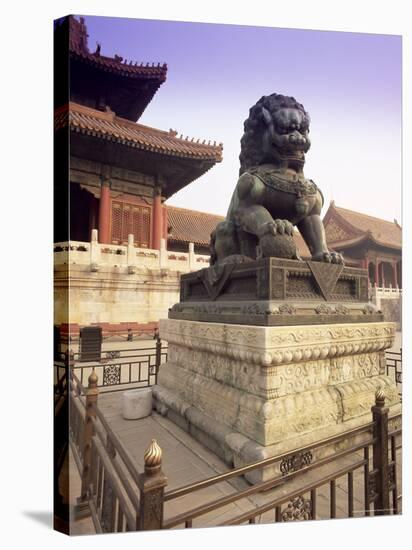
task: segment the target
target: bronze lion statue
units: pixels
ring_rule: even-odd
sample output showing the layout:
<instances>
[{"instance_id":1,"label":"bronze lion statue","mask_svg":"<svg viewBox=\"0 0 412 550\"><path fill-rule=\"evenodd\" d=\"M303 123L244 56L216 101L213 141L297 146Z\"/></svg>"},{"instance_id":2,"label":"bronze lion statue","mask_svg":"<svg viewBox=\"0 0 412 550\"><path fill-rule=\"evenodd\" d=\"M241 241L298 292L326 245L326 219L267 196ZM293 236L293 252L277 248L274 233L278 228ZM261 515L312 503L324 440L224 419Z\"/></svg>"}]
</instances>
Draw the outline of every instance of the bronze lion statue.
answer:
<instances>
[{"instance_id":1,"label":"bronze lion statue","mask_svg":"<svg viewBox=\"0 0 412 550\"><path fill-rule=\"evenodd\" d=\"M272 256L300 260L293 237L294 225L298 228L310 251L312 260L335 263L344 263L340 253L328 250L322 221L320 215L324 200L321 192L313 181L305 178L303 171L305 156L310 147L309 132L310 117L303 106L292 97L275 94L263 97L250 109L249 116L244 124L244 132L241 142L240 165L240 176L232 196L225 221L219 223L211 235L211 265L222 262L227 263Z\"/></svg>"}]
</instances>

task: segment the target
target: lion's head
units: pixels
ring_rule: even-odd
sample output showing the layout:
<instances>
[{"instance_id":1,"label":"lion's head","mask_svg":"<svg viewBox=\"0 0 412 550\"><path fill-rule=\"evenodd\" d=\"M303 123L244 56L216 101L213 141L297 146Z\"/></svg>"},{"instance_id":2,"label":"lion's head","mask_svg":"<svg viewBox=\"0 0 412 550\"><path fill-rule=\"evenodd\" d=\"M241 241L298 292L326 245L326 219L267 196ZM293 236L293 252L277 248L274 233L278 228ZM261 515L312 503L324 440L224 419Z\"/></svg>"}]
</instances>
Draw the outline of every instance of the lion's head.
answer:
<instances>
[{"instance_id":1,"label":"lion's head","mask_svg":"<svg viewBox=\"0 0 412 550\"><path fill-rule=\"evenodd\" d=\"M263 96L250 110L248 119L244 123L244 134L241 139L240 168L240 175L251 167L267 163L293 168L298 171L302 170L305 160L305 154L311 145L308 137L310 118L303 106L292 97L275 94L267 96Z\"/></svg>"}]
</instances>

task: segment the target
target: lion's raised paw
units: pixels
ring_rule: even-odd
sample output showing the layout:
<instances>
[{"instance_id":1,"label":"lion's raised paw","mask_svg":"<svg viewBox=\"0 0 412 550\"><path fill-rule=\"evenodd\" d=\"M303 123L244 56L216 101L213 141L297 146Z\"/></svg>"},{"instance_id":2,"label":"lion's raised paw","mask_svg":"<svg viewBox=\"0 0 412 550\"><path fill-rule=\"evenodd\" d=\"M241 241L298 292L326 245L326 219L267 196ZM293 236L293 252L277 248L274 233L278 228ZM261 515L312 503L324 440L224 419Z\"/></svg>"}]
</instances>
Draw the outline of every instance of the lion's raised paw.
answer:
<instances>
[{"instance_id":1,"label":"lion's raised paw","mask_svg":"<svg viewBox=\"0 0 412 550\"><path fill-rule=\"evenodd\" d=\"M294 226L288 220L276 219L272 222L268 222L264 224L262 234L279 235L287 235L292 236L294 232Z\"/></svg>"}]
</instances>

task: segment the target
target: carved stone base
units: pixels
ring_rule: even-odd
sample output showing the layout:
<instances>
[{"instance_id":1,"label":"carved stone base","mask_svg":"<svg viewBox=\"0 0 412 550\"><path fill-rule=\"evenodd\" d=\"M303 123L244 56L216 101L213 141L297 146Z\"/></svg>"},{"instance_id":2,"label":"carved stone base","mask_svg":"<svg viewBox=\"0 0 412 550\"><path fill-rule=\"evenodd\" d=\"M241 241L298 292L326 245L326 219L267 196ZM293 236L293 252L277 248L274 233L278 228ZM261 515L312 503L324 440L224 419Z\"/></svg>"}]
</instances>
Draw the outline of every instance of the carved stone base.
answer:
<instances>
[{"instance_id":1,"label":"carved stone base","mask_svg":"<svg viewBox=\"0 0 412 550\"><path fill-rule=\"evenodd\" d=\"M349 268L342 265L308 261L287 260L278 258L266 258L256 261L217 265L194 272L182 275L181 280L180 301L169 310L169 318L195 321L237 324L276 326L380 322L384 320L381 312L368 302L368 275L366 269Z\"/></svg>"},{"instance_id":2,"label":"carved stone base","mask_svg":"<svg viewBox=\"0 0 412 550\"><path fill-rule=\"evenodd\" d=\"M383 386L391 413L395 414L401 410L396 385L385 374L384 350L392 346L395 332L395 324L382 322L285 327L247 326L168 319L160 322L160 335L169 343L168 362L159 370L158 385L153 388L157 410L185 429L229 463L236 466L285 453L370 422L375 391L379 386ZM256 482L262 475L249 475L250 481ZM264 476L276 474L273 469Z\"/></svg>"}]
</instances>

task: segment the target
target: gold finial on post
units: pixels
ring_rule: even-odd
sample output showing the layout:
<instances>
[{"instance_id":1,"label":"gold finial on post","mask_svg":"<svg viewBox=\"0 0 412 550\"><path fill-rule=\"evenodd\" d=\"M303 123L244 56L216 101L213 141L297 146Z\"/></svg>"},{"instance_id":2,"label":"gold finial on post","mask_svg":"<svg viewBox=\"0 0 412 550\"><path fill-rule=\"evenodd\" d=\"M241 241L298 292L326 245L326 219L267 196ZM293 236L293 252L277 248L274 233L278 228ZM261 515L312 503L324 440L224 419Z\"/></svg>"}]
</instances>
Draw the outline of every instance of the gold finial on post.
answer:
<instances>
[{"instance_id":1,"label":"gold finial on post","mask_svg":"<svg viewBox=\"0 0 412 550\"><path fill-rule=\"evenodd\" d=\"M163 524L164 502L163 498L164 494L164 490L167 485L167 479L161 469L162 463L162 450L154 438L144 454L144 473L139 474L138 480L138 484L140 492L140 509L137 520L137 530L144 530L161 529Z\"/></svg>"},{"instance_id":2,"label":"gold finial on post","mask_svg":"<svg viewBox=\"0 0 412 550\"><path fill-rule=\"evenodd\" d=\"M151 475L159 471L161 467L162 457L162 450L157 443L155 439L152 439L151 443L146 451L144 455L145 473Z\"/></svg>"},{"instance_id":3,"label":"gold finial on post","mask_svg":"<svg viewBox=\"0 0 412 550\"><path fill-rule=\"evenodd\" d=\"M93 367L92 371L88 378L88 387L91 388L96 388L97 386L98 381L98 377L95 371L95 368Z\"/></svg>"},{"instance_id":4,"label":"gold finial on post","mask_svg":"<svg viewBox=\"0 0 412 550\"><path fill-rule=\"evenodd\" d=\"M380 386L376 389L375 396L375 402L377 406L383 407L385 404L385 398L386 398L384 390L382 386Z\"/></svg>"}]
</instances>

